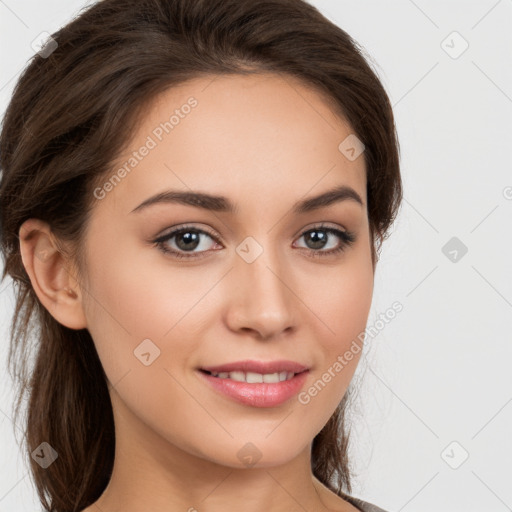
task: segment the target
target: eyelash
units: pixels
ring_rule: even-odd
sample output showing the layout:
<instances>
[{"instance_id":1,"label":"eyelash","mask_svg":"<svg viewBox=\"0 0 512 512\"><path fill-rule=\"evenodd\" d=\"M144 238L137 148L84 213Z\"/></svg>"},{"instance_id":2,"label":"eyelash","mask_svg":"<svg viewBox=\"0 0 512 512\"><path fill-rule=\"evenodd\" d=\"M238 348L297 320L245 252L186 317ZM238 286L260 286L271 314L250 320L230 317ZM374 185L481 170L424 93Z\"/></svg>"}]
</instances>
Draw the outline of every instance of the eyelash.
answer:
<instances>
[{"instance_id":1,"label":"eyelash","mask_svg":"<svg viewBox=\"0 0 512 512\"><path fill-rule=\"evenodd\" d=\"M188 254L168 248L164 243L180 234L190 232L194 232L207 235L212 238L215 242L219 243L213 233L191 226L184 226L158 238L152 241L162 253L169 254L178 259L194 259L204 257L199 255L209 251L203 251L199 253L192 253ZM354 233L349 231L342 231L335 228L321 226L315 226L303 232L299 237L300 238L309 233L315 231L322 231L336 235L341 239L341 243L337 248L326 251L310 249L305 249L312 254L312 257L324 257L333 256L340 253L353 244L356 238Z\"/></svg>"}]
</instances>

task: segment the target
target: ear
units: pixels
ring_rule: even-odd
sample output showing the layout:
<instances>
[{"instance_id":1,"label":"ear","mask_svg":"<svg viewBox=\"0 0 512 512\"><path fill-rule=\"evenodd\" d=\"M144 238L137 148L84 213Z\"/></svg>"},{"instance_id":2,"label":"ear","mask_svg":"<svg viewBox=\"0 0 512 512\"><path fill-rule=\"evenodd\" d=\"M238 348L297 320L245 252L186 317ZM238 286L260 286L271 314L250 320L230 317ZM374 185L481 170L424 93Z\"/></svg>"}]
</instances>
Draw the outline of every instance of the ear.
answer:
<instances>
[{"instance_id":1,"label":"ear","mask_svg":"<svg viewBox=\"0 0 512 512\"><path fill-rule=\"evenodd\" d=\"M67 327L76 330L86 328L86 320L83 310L81 290L70 270L71 266L58 246L54 236L48 224L37 219L29 219L22 224L19 231L20 251L23 264L29 276L33 288L41 303L58 322Z\"/></svg>"}]
</instances>

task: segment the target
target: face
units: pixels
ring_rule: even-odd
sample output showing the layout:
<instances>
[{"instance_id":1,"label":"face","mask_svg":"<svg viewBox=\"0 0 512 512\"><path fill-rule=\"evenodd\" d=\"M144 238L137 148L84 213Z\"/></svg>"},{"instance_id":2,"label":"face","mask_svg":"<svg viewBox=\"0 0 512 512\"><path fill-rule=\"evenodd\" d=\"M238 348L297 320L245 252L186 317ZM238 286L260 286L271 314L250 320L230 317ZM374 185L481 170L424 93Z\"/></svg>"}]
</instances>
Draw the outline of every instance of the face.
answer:
<instances>
[{"instance_id":1,"label":"face","mask_svg":"<svg viewBox=\"0 0 512 512\"><path fill-rule=\"evenodd\" d=\"M85 237L86 276L82 284L83 312L110 385L117 434L161 455L174 450L225 466L240 467L247 463L246 455L255 455L261 467L285 463L305 450L333 413L349 385L361 354L358 336L365 329L373 291L373 273L367 207L364 155L350 160L337 148L352 132L350 126L334 115L318 93L291 79L273 75L254 75L195 79L160 95L151 105L128 146L95 194L95 203ZM346 189L335 201L298 208L297 204L342 186ZM223 196L216 200L178 198L172 192ZM243 366L242 361L270 363L278 360L277 366ZM205 368L218 369L220 376L206 375ZM267 383L241 382L249 371L248 381L266 379ZM287 382L271 383L277 378L284 374ZM217 368L232 362L231 370Z\"/></svg>"}]
</instances>

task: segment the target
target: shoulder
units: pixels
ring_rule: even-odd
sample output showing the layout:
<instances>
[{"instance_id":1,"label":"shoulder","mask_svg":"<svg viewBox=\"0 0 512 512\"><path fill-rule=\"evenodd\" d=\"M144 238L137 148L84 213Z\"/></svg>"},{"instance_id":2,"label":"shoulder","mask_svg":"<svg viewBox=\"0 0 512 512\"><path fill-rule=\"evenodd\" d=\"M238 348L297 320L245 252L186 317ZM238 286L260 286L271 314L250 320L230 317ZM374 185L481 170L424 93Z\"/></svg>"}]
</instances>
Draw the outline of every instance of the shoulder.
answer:
<instances>
[{"instance_id":1,"label":"shoulder","mask_svg":"<svg viewBox=\"0 0 512 512\"><path fill-rule=\"evenodd\" d=\"M356 507L363 512L388 512L383 509L373 504L351 496L346 496L344 499Z\"/></svg>"},{"instance_id":2,"label":"shoulder","mask_svg":"<svg viewBox=\"0 0 512 512\"><path fill-rule=\"evenodd\" d=\"M388 512L383 509L378 507L375 505L344 493L338 495L328 488L314 476L313 479L313 485L317 490L319 495L324 502L325 506L329 508L332 512L352 512L356 511L363 512Z\"/></svg>"}]
</instances>

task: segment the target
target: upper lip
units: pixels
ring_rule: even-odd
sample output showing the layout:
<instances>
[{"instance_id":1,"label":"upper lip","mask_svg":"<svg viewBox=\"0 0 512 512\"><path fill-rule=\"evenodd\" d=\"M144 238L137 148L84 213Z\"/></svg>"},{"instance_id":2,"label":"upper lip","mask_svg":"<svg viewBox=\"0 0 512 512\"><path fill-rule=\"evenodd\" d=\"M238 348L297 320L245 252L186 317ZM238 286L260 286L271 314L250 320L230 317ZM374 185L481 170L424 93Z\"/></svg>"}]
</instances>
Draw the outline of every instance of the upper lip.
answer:
<instances>
[{"instance_id":1,"label":"upper lip","mask_svg":"<svg viewBox=\"0 0 512 512\"><path fill-rule=\"evenodd\" d=\"M241 361L232 362L216 366L209 366L201 367L200 369L205 371L218 373L236 371L251 372L263 374L279 373L285 371L287 372L300 373L310 368L297 362L286 360L265 361L245 360Z\"/></svg>"}]
</instances>

